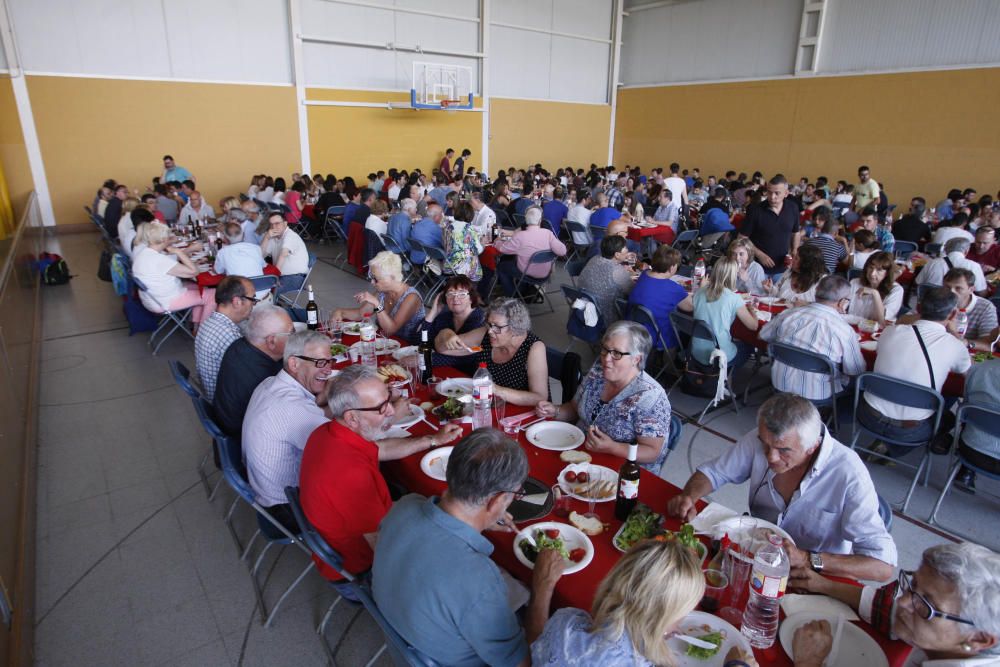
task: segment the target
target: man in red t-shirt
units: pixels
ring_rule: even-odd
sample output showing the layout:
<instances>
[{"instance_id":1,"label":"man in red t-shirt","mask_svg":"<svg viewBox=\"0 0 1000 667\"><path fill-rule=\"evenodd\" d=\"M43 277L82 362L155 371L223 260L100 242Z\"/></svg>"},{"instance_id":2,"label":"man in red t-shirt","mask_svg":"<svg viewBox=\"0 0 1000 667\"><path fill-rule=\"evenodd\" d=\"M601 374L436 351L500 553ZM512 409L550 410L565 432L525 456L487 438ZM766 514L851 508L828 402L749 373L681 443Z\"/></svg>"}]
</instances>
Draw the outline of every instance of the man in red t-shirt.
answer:
<instances>
[{"instance_id":1,"label":"man in red t-shirt","mask_svg":"<svg viewBox=\"0 0 1000 667\"><path fill-rule=\"evenodd\" d=\"M396 417L393 398L373 366L355 365L347 368L327 383L327 413L331 420L315 430L306 443L300 469L300 500L306 517L326 541L343 559L343 568L352 573L362 573L371 567L377 530L381 521L392 505L388 488L379 470L379 461L398 459L454 440L462 434L461 426L454 424L445 425L432 436L381 439ZM343 580L336 572L314 558L321 573L335 582Z\"/></svg>"},{"instance_id":2,"label":"man in red t-shirt","mask_svg":"<svg viewBox=\"0 0 1000 667\"><path fill-rule=\"evenodd\" d=\"M452 172L451 161L454 156L455 152L453 148L448 148L439 165L439 170L442 175L451 177Z\"/></svg>"},{"instance_id":3,"label":"man in red t-shirt","mask_svg":"<svg viewBox=\"0 0 1000 667\"><path fill-rule=\"evenodd\" d=\"M984 275L996 271L1000 266L1000 246L996 242L996 232L992 226L982 226L977 229L975 236L975 242L966 257L970 260L981 264Z\"/></svg>"}]
</instances>

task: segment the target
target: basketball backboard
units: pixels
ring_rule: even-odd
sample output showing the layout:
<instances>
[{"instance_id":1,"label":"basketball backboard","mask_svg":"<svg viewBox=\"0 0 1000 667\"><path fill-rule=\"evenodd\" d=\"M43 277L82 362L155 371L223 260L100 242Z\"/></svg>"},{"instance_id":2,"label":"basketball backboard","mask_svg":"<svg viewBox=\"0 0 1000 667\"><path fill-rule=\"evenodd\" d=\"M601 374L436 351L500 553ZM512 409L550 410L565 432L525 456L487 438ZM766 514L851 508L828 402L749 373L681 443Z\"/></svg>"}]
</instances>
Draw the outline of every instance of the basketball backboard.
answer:
<instances>
[{"instance_id":1,"label":"basketball backboard","mask_svg":"<svg viewBox=\"0 0 1000 667\"><path fill-rule=\"evenodd\" d=\"M411 107L416 109L450 110L473 109L472 72L470 67L459 65L413 61L411 96Z\"/></svg>"}]
</instances>

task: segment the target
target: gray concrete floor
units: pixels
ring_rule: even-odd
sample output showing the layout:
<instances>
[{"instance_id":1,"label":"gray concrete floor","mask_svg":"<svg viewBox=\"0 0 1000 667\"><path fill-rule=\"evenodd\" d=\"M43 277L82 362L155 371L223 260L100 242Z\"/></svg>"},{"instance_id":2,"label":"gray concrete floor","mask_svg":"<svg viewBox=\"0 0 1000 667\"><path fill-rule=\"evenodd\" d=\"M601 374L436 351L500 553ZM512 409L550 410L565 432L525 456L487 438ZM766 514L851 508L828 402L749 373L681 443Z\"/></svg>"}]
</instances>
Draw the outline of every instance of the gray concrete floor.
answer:
<instances>
[{"instance_id":1,"label":"gray concrete floor","mask_svg":"<svg viewBox=\"0 0 1000 667\"><path fill-rule=\"evenodd\" d=\"M233 496L226 488L209 504L195 470L210 445L187 399L172 381L166 361L175 357L193 369L191 341L175 336L153 358L145 334L130 335L112 286L95 278L100 246L96 234L51 238L51 249L62 254L77 275L68 286L43 288L43 334L39 449L36 653L39 665L323 665L326 658L314 628L334 596L315 572L292 594L271 628L261 626L248 574L221 520ZM686 423L679 445L664 467L663 478L682 486L696 465L721 453L754 425L755 408L767 394L763 390L751 395L751 405L736 414L728 406L707 415L704 430ZM995 549L1000 547L993 505L982 498L955 493L948 497L941 515L946 523ZM346 305L365 282L320 260L311 279L322 308ZM899 516L893 528L902 567L915 568L924 548L949 538ZM337 660L342 665L364 665L383 643L375 625L364 614L352 628ZM555 294L556 313L533 316L533 330L552 345L565 349L566 304ZM269 602L308 562L301 553L289 549L272 569L267 593ZM901 468L871 467L880 492L892 501L902 499L909 477ZM908 514L926 518L939 491L946 464L938 457L930 486L918 488ZM747 507L746 486L721 489L715 499L741 512ZM671 398L674 410L684 416L697 415L700 402L675 391ZM332 619L327 635L335 640L351 616L344 608ZM248 535L253 517L242 513L238 522ZM329 246L315 246L320 258L335 254ZM553 285L567 281L561 267ZM766 369L754 381L767 383Z\"/></svg>"}]
</instances>

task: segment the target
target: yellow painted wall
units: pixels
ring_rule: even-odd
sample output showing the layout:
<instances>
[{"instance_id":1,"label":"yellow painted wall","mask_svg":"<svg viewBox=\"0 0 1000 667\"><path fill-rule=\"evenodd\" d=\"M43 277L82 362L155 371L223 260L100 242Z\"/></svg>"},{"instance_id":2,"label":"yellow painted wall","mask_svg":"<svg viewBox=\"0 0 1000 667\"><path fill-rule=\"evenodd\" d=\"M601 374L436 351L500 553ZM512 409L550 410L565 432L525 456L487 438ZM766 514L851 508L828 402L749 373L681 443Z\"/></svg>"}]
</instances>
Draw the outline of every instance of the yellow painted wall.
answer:
<instances>
[{"instance_id":1,"label":"yellow painted wall","mask_svg":"<svg viewBox=\"0 0 1000 667\"><path fill-rule=\"evenodd\" d=\"M607 160L610 119L610 105L600 105L531 101L494 98L491 103L490 152L490 170L492 174L511 166L520 167L540 162L551 170L568 165L585 168L592 163L603 165Z\"/></svg>"},{"instance_id":2,"label":"yellow painted wall","mask_svg":"<svg viewBox=\"0 0 1000 667\"><path fill-rule=\"evenodd\" d=\"M307 106L311 157L313 172L334 173L337 177L352 176L361 185L369 173L394 167L407 170L419 168L429 174L440 162L446 148L453 147L458 155L466 147L474 153L466 162L466 166L478 166L482 142L482 114L475 112L449 112L355 107ZM322 89L307 89L307 99L378 103L393 102L409 102L409 93L402 93ZM480 106L482 101L475 99L474 106Z\"/></svg>"},{"instance_id":3,"label":"yellow painted wall","mask_svg":"<svg viewBox=\"0 0 1000 667\"><path fill-rule=\"evenodd\" d=\"M922 195L932 203L944 197L950 187L975 187L982 194L995 194L1000 183L1000 68L676 86L620 90L617 109L615 163L639 165L646 169L677 162L687 168L699 166L703 175L721 175L728 170L785 174L790 180L825 175L833 182L840 179L856 182L857 166L868 163L876 180L884 184L891 201L905 204L911 196Z\"/></svg>"},{"instance_id":4,"label":"yellow painted wall","mask_svg":"<svg viewBox=\"0 0 1000 667\"><path fill-rule=\"evenodd\" d=\"M10 78L1 78L0 83L0 159L14 211L15 220L21 215L28 196L33 187L33 180L31 175L21 127L16 107Z\"/></svg>"},{"instance_id":5,"label":"yellow painted wall","mask_svg":"<svg viewBox=\"0 0 1000 667\"><path fill-rule=\"evenodd\" d=\"M286 87L142 81L36 76L27 81L57 224L86 222L82 206L91 204L96 189L109 177L144 191L154 177L162 174L162 156L168 153L194 174L206 200L214 206L222 197L245 190L253 173L289 174L298 169L299 155L294 88Z\"/></svg>"}]
</instances>

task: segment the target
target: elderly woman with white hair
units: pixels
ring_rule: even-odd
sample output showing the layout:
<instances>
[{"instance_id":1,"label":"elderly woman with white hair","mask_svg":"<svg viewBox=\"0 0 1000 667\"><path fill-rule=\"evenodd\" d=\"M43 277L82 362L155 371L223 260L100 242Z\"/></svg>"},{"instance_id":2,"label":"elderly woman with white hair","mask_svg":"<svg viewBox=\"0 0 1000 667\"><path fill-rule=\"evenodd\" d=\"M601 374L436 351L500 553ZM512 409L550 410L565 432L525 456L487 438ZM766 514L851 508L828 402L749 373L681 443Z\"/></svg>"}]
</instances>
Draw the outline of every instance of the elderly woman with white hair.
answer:
<instances>
[{"instance_id":1,"label":"elderly woman with white hair","mask_svg":"<svg viewBox=\"0 0 1000 667\"><path fill-rule=\"evenodd\" d=\"M515 284L524 275L534 278L545 278L550 272L551 264L536 264L529 266L530 259L536 252L550 250L558 256L565 256L567 250L565 245L549 230L541 227L542 209L536 206L530 206L525 212L526 229L517 231L510 237L505 236L497 240L495 247L499 253L516 257L516 261L498 261L496 270L498 279L505 295L515 296Z\"/></svg>"},{"instance_id":2,"label":"elderly woman with white hair","mask_svg":"<svg viewBox=\"0 0 1000 667\"><path fill-rule=\"evenodd\" d=\"M982 546L966 542L939 544L924 551L919 568L914 572L901 570L896 581L880 588L868 586L860 587L828 579L808 568L804 578L789 582L796 587L833 597L851 606L880 633L900 639L914 648L905 666L947 667L1000 665L1000 555ZM821 666L832 648L832 632L828 622L812 622L799 629L794 636L795 666L800 667Z\"/></svg>"},{"instance_id":3,"label":"elderly woman with white hair","mask_svg":"<svg viewBox=\"0 0 1000 667\"><path fill-rule=\"evenodd\" d=\"M359 292L354 296L360 308L346 309L336 309L332 314L333 319L343 319L356 320L374 314L378 325L386 336L396 336L412 341L425 315L423 300L418 291L404 281L401 260L398 255L388 251L382 251L369 261L368 279L376 290L376 294L366 291Z\"/></svg>"},{"instance_id":4,"label":"elderly woman with white hair","mask_svg":"<svg viewBox=\"0 0 1000 667\"><path fill-rule=\"evenodd\" d=\"M183 283L182 279L193 279L199 274L199 269L182 249L173 246L169 228L161 222L145 222L142 229L145 245L136 245L133 257L133 274L146 288L140 291L140 299L147 309L155 313L182 310L193 306L192 319L196 326L215 311L214 288L201 289L193 282Z\"/></svg>"},{"instance_id":5,"label":"elderly woman with white hair","mask_svg":"<svg viewBox=\"0 0 1000 667\"><path fill-rule=\"evenodd\" d=\"M585 447L592 451L603 452L626 458L630 443L638 444L637 462L649 471L657 475L668 454L667 444L670 433L671 407L664 388L643 370L652 346L651 338L644 326L630 321L618 321L608 327L601 342L600 357L583 381L573 399L561 405L543 401L537 405L536 412L539 416L577 423L586 433Z\"/></svg>"},{"instance_id":6,"label":"elderly woman with white hair","mask_svg":"<svg viewBox=\"0 0 1000 667\"><path fill-rule=\"evenodd\" d=\"M436 349L440 353L464 359L461 369L471 372L484 362L493 379L495 395L514 405L534 405L549 399L547 355L544 342L531 331L531 320L526 306L519 300L508 298L498 298L491 303L486 312L486 325L436 343Z\"/></svg>"}]
</instances>

